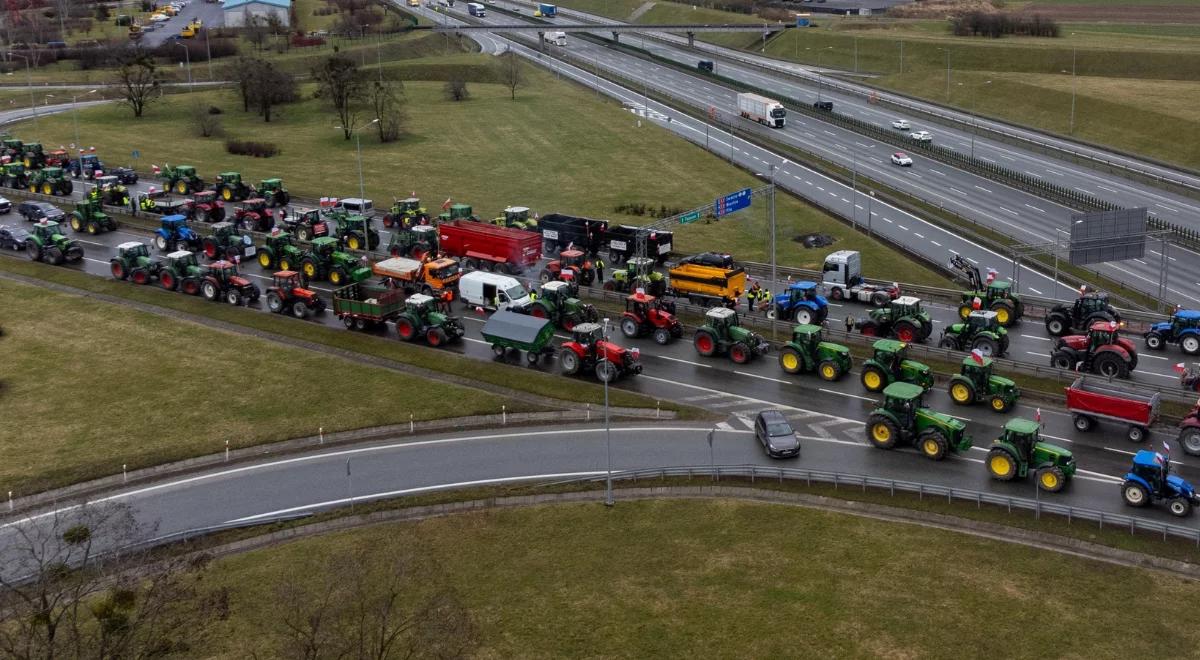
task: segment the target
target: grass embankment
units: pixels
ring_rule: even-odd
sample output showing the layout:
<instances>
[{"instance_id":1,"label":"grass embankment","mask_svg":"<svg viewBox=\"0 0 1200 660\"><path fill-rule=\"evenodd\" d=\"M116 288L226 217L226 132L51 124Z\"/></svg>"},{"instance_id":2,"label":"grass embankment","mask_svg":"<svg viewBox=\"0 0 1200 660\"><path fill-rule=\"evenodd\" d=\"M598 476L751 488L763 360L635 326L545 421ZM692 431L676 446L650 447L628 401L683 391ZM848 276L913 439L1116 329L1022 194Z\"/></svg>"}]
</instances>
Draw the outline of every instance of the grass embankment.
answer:
<instances>
[{"instance_id":1,"label":"grass embankment","mask_svg":"<svg viewBox=\"0 0 1200 660\"><path fill-rule=\"evenodd\" d=\"M562 505L459 515L332 534L218 560L206 578L230 589L230 616L210 632L210 657L246 657L268 638L262 633L279 625L272 615L277 583L299 580L319 584L326 567L362 552L380 566L400 558L437 557L437 563L413 583L455 590L479 631L478 657L768 657L812 654L836 657L1036 657L1071 640L1071 652L1081 657L1141 656L1186 657L1200 644L1200 632L1166 618L1144 619L1130 627L1127 603L1131 584L1147 602L1191 602L1200 587L1175 577L947 531L777 505L730 502L621 502L611 511L597 505Z\"/></svg>"},{"instance_id":2,"label":"grass embankment","mask_svg":"<svg viewBox=\"0 0 1200 660\"><path fill-rule=\"evenodd\" d=\"M498 412L503 404L511 409L530 409L526 404L481 391L415 378L398 377L394 371L350 363L339 359L246 336L235 335L78 296L58 293L7 281L0 290L0 304L5 309L3 347L5 357L0 384L4 424L0 426L0 445L6 458L0 465L1 488L23 494L119 472L123 463L134 469L223 450L226 440L235 448L315 434L319 426L331 431L407 422L410 413L421 420ZM337 398L352 392L353 406Z\"/></svg>"},{"instance_id":3,"label":"grass embankment","mask_svg":"<svg viewBox=\"0 0 1200 660\"><path fill-rule=\"evenodd\" d=\"M368 132L363 134L362 157L367 196L382 204L415 191L433 211L447 198L472 204L479 216L493 217L507 205L524 204L543 214L557 212L609 218L618 222L645 223L649 218L615 213L619 204L640 203L653 208L693 208L738 188L760 186L763 181L694 146L635 116L583 89L554 80L554 75L526 66L527 85L511 101L508 90L500 85L471 84L472 100L457 104L442 99L440 82L407 82L408 135L397 143L381 144ZM222 139L195 139L184 117L198 98L188 95L169 96L153 106L142 120L131 120L129 110L111 105L79 111L83 140L119 163L133 148L141 151L143 169L150 163L194 164L205 178L225 170L238 170L252 180L281 175L294 195L357 196L355 144L332 127L333 118L322 103L311 99L278 108L275 120L265 124L254 113L244 114L231 91L206 92L201 102L222 107L226 135L278 143L283 153L268 160L228 155ZM815 269L832 249L862 250L867 275L942 286L947 280L791 197L780 195L777 201L779 263ZM767 261L766 205L756 202L753 208L716 223L678 228L675 248L680 251L727 250L748 261ZM73 128L69 114L41 119L41 142L52 144L72 142ZM834 246L808 251L789 239L814 231L835 237ZM458 66L469 60L492 61L484 55L455 55L451 61ZM14 135L30 135L30 121L12 127ZM440 57L412 61L439 67ZM409 163L398 178L395 163Z\"/></svg>"}]
</instances>

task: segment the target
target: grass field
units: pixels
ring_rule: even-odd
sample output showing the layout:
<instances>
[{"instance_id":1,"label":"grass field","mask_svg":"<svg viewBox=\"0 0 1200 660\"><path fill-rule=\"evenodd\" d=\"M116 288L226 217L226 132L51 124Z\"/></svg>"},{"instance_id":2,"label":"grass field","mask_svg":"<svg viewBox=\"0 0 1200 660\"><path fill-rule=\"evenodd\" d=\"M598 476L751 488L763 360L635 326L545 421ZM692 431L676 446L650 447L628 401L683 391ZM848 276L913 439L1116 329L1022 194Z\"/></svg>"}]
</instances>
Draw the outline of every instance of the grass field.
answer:
<instances>
[{"instance_id":1,"label":"grass field","mask_svg":"<svg viewBox=\"0 0 1200 660\"><path fill-rule=\"evenodd\" d=\"M689 5L661 2L639 17L636 22L643 24L677 24L684 23L707 24L734 23L750 23L761 24L768 21L753 15L722 11ZM754 46L762 42L761 35L754 33L728 33L713 32L709 33L697 33L697 38L728 47L741 48Z\"/></svg>"},{"instance_id":2,"label":"grass field","mask_svg":"<svg viewBox=\"0 0 1200 660\"><path fill-rule=\"evenodd\" d=\"M635 116L583 89L555 80L553 75L530 67L525 70L530 83L511 101L507 89L497 85L471 84L471 101L456 104L442 99L440 82L406 83L410 135L398 143L381 146L369 132L361 140L366 194L381 203L415 192L435 210L446 198L472 204L479 215L492 217L507 205L524 204L543 214L556 211L640 223L649 218L617 215L613 208L627 202L687 209L709 203L718 196L762 181L648 123L638 128ZM203 102L224 108L224 127L229 137L277 142L283 153L269 160L230 156L220 140L191 138L185 111L195 100L185 95L169 96L151 108L145 118L133 123L127 109L111 106L80 111L82 139L119 164L134 149L140 150L143 170L151 163L194 164L205 178L232 168L255 180L279 174L294 194L352 196L358 194L354 141L344 141L333 117L319 101L311 100L279 108L277 119L266 125L255 114L244 114L231 92L206 92ZM944 279L798 201L781 195L777 206L780 263L815 268L832 249L861 249L868 275L941 285ZM722 222L680 229L676 245L682 251L725 249L746 260L766 261L766 227L761 206ZM74 141L70 114L41 119L42 141L51 144ZM790 237L807 232L829 233L838 242L824 251L793 248ZM488 64L486 56L455 55L452 62ZM15 135L29 135L30 121L11 128ZM416 62L437 63L439 58L427 58Z\"/></svg>"},{"instance_id":3,"label":"grass field","mask_svg":"<svg viewBox=\"0 0 1200 660\"><path fill-rule=\"evenodd\" d=\"M482 641L474 657L764 658L771 657L1004 658L1061 657L1191 657L1200 642L1200 632L1169 617L1129 618L1129 594L1135 591L1144 602L1189 602L1199 594L1196 583L1160 574L944 531L777 505L734 502L620 501L611 511L595 504L490 511L332 534L216 561L205 578L230 588L230 617L213 628L206 657L247 658L269 626L273 585L285 580L315 580L328 567L362 550L381 562L404 558L436 558L436 568L420 576L422 587L453 587L468 609Z\"/></svg>"},{"instance_id":4,"label":"grass field","mask_svg":"<svg viewBox=\"0 0 1200 660\"><path fill-rule=\"evenodd\" d=\"M0 488L23 494L118 472L125 463L130 470L222 450L227 440L233 448L315 434L318 426L330 431L406 422L410 413L421 419L497 412L503 403L511 410L525 405L484 392L414 378L244 336L230 334L97 301L6 281L0 289L5 335L0 341L5 357L0 373L0 406L6 423L0 426L0 445L6 458L0 465ZM338 405L337 395L353 391L354 406Z\"/></svg>"}]
</instances>

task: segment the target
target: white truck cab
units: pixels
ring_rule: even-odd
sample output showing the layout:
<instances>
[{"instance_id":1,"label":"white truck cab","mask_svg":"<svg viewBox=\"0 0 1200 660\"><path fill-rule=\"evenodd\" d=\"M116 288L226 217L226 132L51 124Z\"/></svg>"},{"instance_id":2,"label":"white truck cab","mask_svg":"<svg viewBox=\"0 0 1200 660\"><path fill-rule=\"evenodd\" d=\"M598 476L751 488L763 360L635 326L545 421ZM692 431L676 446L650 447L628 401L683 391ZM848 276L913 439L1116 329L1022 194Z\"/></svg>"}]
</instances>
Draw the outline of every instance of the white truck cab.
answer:
<instances>
[{"instance_id":1,"label":"white truck cab","mask_svg":"<svg viewBox=\"0 0 1200 660\"><path fill-rule=\"evenodd\" d=\"M877 307L884 306L901 294L897 283L889 285L867 283L862 276L861 267L861 256L858 251L840 250L832 253L826 257L823 268L822 286L827 296L834 301L851 300L870 304Z\"/></svg>"}]
</instances>

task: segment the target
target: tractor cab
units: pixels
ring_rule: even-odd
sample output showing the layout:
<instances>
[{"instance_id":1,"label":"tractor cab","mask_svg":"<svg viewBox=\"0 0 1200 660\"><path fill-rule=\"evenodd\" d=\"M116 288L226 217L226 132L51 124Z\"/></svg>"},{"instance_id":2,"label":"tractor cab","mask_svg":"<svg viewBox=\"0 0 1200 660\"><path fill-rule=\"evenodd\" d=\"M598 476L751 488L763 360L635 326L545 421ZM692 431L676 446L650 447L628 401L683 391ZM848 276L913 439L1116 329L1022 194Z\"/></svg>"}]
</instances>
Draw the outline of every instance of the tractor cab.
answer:
<instances>
[{"instance_id":1,"label":"tractor cab","mask_svg":"<svg viewBox=\"0 0 1200 660\"><path fill-rule=\"evenodd\" d=\"M1030 456L1034 448L1040 444L1040 426L1037 422L1017 417L1006 422L1001 440L1012 445L1024 456Z\"/></svg>"},{"instance_id":2,"label":"tractor cab","mask_svg":"<svg viewBox=\"0 0 1200 660\"><path fill-rule=\"evenodd\" d=\"M270 213L267 209L267 204L265 198L257 198L247 199L240 204L240 209L243 211L250 211L268 214L269 216Z\"/></svg>"},{"instance_id":3,"label":"tractor cab","mask_svg":"<svg viewBox=\"0 0 1200 660\"><path fill-rule=\"evenodd\" d=\"M574 342L586 347L593 347L604 339L603 330L602 326L597 323L588 322L575 325L572 330L572 337Z\"/></svg>"},{"instance_id":4,"label":"tractor cab","mask_svg":"<svg viewBox=\"0 0 1200 660\"><path fill-rule=\"evenodd\" d=\"M725 307L715 307L708 310L705 315L706 323L718 332L721 337L729 337L732 328L740 326L739 315L735 310Z\"/></svg>"},{"instance_id":5,"label":"tractor cab","mask_svg":"<svg viewBox=\"0 0 1200 660\"><path fill-rule=\"evenodd\" d=\"M242 237L240 233L233 223L229 222L220 222L212 224L212 236L227 244L233 244Z\"/></svg>"},{"instance_id":6,"label":"tractor cab","mask_svg":"<svg viewBox=\"0 0 1200 660\"><path fill-rule=\"evenodd\" d=\"M424 213L425 209L421 208L420 203L420 199L415 197L412 197L401 200L398 204L398 208L399 212L410 215L418 215Z\"/></svg>"},{"instance_id":7,"label":"tractor cab","mask_svg":"<svg viewBox=\"0 0 1200 660\"><path fill-rule=\"evenodd\" d=\"M323 259L329 259L338 247L338 239L326 236L315 239L311 242L312 250Z\"/></svg>"},{"instance_id":8,"label":"tractor cab","mask_svg":"<svg viewBox=\"0 0 1200 660\"><path fill-rule=\"evenodd\" d=\"M236 187L242 184L242 175L238 172L223 172L218 174L217 179L217 184ZM181 174L189 175L191 174L184 173L182 167L179 168Z\"/></svg>"},{"instance_id":9,"label":"tractor cab","mask_svg":"<svg viewBox=\"0 0 1200 660\"><path fill-rule=\"evenodd\" d=\"M625 306L626 311L637 315L642 318L648 318L651 309L655 304L658 299L654 296L646 294L640 290L634 294L627 297Z\"/></svg>"},{"instance_id":10,"label":"tractor cab","mask_svg":"<svg viewBox=\"0 0 1200 660\"><path fill-rule=\"evenodd\" d=\"M239 274L237 267L233 262L223 260L219 260L208 265L206 274L215 278L222 283L231 284L236 284L234 280Z\"/></svg>"},{"instance_id":11,"label":"tractor cab","mask_svg":"<svg viewBox=\"0 0 1200 660\"><path fill-rule=\"evenodd\" d=\"M95 178L96 187L102 190L113 189L121 186L119 178L114 175L104 175Z\"/></svg>"},{"instance_id":12,"label":"tractor cab","mask_svg":"<svg viewBox=\"0 0 1200 660\"><path fill-rule=\"evenodd\" d=\"M1179 335L1183 330L1197 328L1200 324L1200 311L1192 310L1179 310L1174 313L1171 320L1172 331L1175 335Z\"/></svg>"},{"instance_id":13,"label":"tractor cab","mask_svg":"<svg viewBox=\"0 0 1200 660\"><path fill-rule=\"evenodd\" d=\"M434 297L424 294L415 294L408 297L405 301L406 308L410 311L423 316L429 312L433 311Z\"/></svg>"},{"instance_id":14,"label":"tractor cab","mask_svg":"<svg viewBox=\"0 0 1200 660\"><path fill-rule=\"evenodd\" d=\"M199 268L199 264L195 253L185 250L179 250L168 254L166 258L168 267L177 272L185 272L190 268Z\"/></svg>"},{"instance_id":15,"label":"tractor cab","mask_svg":"<svg viewBox=\"0 0 1200 660\"><path fill-rule=\"evenodd\" d=\"M1095 313L1106 312L1110 306L1108 293L1093 293L1089 292L1077 298L1074 304L1076 308L1075 314L1079 318L1086 318L1090 315Z\"/></svg>"},{"instance_id":16,"label":"tractor cab","mask_svg":"<svg viewBox=\"0 0 1200 660\"><path fill-rule=\"evenodd\" d=\"M655 263L654 259L647 257L630 257L626 263L626 270L630 278L644 277L648 277L653 270Z\"/></svg>"},{"instance_id":17,"label":"tractor cab","mask_svg":"<svg viewBox=\"0 0 1200 660\"><path fill-rule=\"evenodd\" d=\"M987 286L986 292L988 299L992 301L999 300L1015 300L1016 298L1012 291L1012 283L1006 280L995 280Z\"/></svg>"},{"instance_id":18,"label":"tractor cab","mask_svg":"<svg viewBox=\"0 0 1200 660\"><path fill-rule=\"evenodd\" d=\"M431 245L435 245L438 238L437 228L432 225L417 225L410 228L415 243L419 243L423 242Z\"/></svg>"},{"instance_id":19,"label":"tractor cab","mask_svg":"<svg viewBox=\"0 0 1200 660\"><path fill-rule=\"evenodd\" d=\"M261 180L258 188L259 194L273 194L282 190L283 188L283 183L281 178L271 178L267 179Z\"/></svg>"},{"instance_id":20,"label":"tractor cab","mask_svg":"<svg viewBox=\"0 0 1200 660\"><path fill-rule=\"evenodd\" d=\"M1134 456L1130 472L1148 483L1151 487L1153 492L1158 493L1169 491L1165 487L1170 479L1182 481L1179 477L1172 477L1169 473L1170 469L1168 460L1161 454L1152 450L1140 450Z\"/></svg>"},{"instance_id":21,"label":"tractor cab","mask_svg":"<svg viewBox=\"0 0 1200 660\"><path fill-rule=\"evenodd\" d=\"M472 206L465 204L452 204L448 211L438 215L441 222L449 222L455 220L479 220L474 216Z\"/></svg>"},{"instance_id":22,"label":"tractor cab","mask_svg":"<svg viewBox=\"0 0 1200 660\"><path fill-rule=\"evenodd\" d=\"M291 292L298 289L303 290L306 288L302 285L300 273L288 270L289 271L278 271L273 274L273 286L283 291Z\"/></svg>"},{"instance_id":23,"label":"tractor cab","mask_svg":"<svg viewBox=\"0 0 1200 660\"><path fill-rule=\"evenodd\" d=\"M977 361L975 356L963 358L961 370L961 375L971 381L978 392L988 392L989 381L992 379L993 367L993 360L988 357L982 357Z\"/></svg>"},{"instance_id":24,"label":"tractor cab","mask_svg":"<svg viewBox=\"0 0 1200 660\"><path fill-rule=\"evenodd\" d=\"M1111 322L1095 322L1088 328L1088 341L1090 349L1094 351L1102 346L1109 345L1118 344L1119 330L1119 324Z\"/></svg>"},{"instance_id":25,"label":"tractor cab","mask_svg":"<svg viewBox=\"0 0 1200 660\"><path fill-rule=\"evenodd\" d=\"M70 159L68 151L60 148L47 152L47 161L56 165L65 166Z\"/></svg>"},{"instance_id":26,"label":"tractor cab","mask_svg":"<svg viewBox=\"0 0 1200 660\"><path fill-rule=\"evenodd\" d=\"M808 324L794 325L792 336L792 341L805 351L815 354L816 347L823 342L823 329L819 326Z\"/></svg>"},{"instance_id":27,"label":"tractor cab","mask_svg":"<svg viewBox=\"0 0 1200 660\"><path fill-rule=\"evenodd\" d=\"M203 204L210 204L215 205L220 203L217 197L217 192L213 190L198 191L192 195L192 199L193 203L198 205Z\"/></svg>"},{"instance_id":28,"label":"tractor cab","mask_svg":"<svg viewBox=\"0 0 1200 660\"><path fill-rule=\"evenodd\" d=\"M561 306L566 304L566 300L572 297L573 289L571 283L560 281L550 281L543 284L540 289L539 297L552 303L556 306Z\"/></svg>"},{"instance_id":29,"label":"tractor cab","mask_svg":"<svg viewBox=\"0 0 1200 660\"><path fill-rule=\"evenodd\" d=\"M130 241L118 245L118 258L125 261L132 261L138 258L150 258L149 250L146 244L136 241Z\"/></svg>"},{"instance_id":30,"label":"tractor cab","mask_svg":"<svg viewBox=\"0 0 1200 660\"><path fill-rule=\"evenodd\" d=\"M20 177L25 175L26 171L24 165L21 163L4 163L4 175L11 177Z\"/></svg>"},{"instance_id":31,"label":"tractor cab","mask_svg":"<svg viewBox=\"0 0 1200 660\"><path fill-rule=\"evenodd\" d=\"M172 235L177 235L183 230L188 228L188 222L187 217L181 214L163 216L160 221L162 230Z\"/></svg>"},{"instance_id":32,"label":"tractor cab","mask_svg":"<svg viewBox=\"0 0 1200 660\"><path fill-rule=\"evenodd\" d=\"M501 226L512 227L524 229L528 229L532 228L537 224L530 218L530 208L521 206L511 206L504 209L501 215L494 220L494 224Z\"/></svg>"},{"instance_id":33,"label":"tractor cab","mask_svg":"<svg viewBox=\"0 0 1200 660\"><path fill-rule=\"evenodd\" d=\"M873 359L882 365L893 374L900 374L902 365L907 359L907 343L889 339L883 339L875 342Z\"/></svg>"},{"instance_id":34,"label":"tractor cab","mask_svg":"<svg viewBox=\"0 0 1200 660\"><path fill-rule=\"evenodd\" d=\"M923 401L924 389L920 386L898 381L887 386L883 391L884 397L883 408L895 415L900 423L900 428L915 428L916 412L923 407Z\"/></svg>"},{"instance_id":35,"label":"tractor cab","mask_svg":"<svg viewBox=\"0 0 1200 660\"><path fill-rule=\"evenodd\" d=\"M3 143L4 154L11 157L23 153L24 149L24 144L22 140L16 139L4 139L2 145Z\"/></svg>"},{"instance_id":36,"label":"tractor cab","mask_svg":"<svg viewBox=\"0 0 1200 660\"><path fill-rule=\"evenodd\" d=\"M85 177L98 171L103 171L104 165L96 154L87 154L80 157L76 162L80 169L79 175Z\"/></svg>"},{"instance_id":37,"label":"tractor cab","mask_svg":"<svg viewBox=\"0 0 1200 660\"><path fill-rule=\"evenodd\" d=\"M186 165L175 166L174 171L177 176L181 178L188 179L192 178L196 176L196 169L194 166Z\"/></svg>"},{"instance_id":38,"label":"tractor cab","mask_svg":"<svg viewBox=\"0 0 1200 660\"><path fill-rule=\"evenodd\" d=\"M281 254L286 247L293 245L292 237L289 233L280 232L269 234L264 238L265 246L272 252L277 255Z\"/></svg>"},{"instance_id":39,"label":"tractor cab","mask_svg":"<svg viewBox=\"0 0 1200 660\"><path fill-rule=\"evenodd\" d=\"M890 310L893 318L916 317L922 314L921 299L911 296L901 296L891 301L890 306Z\"/></svg>"},{"instance_id":40,"label":"tractor cab","mask_svg":"<svg viewBox=\"0 0 1200 660\"><path fill-rule=\"evenodd\" d=\"M815 282L804 281L792 283L787 290L788 299L791 304L796 304L802 301L809 301L819 303L824 302L818 291L818 286Z\"/></svg>"},{"instance_id":41,"label":"tractor cab","mask_svg":"<svg viewBox=\"0 0 1200 660\"><path fill-rule=\"evenodd\" d=\"M59 222L54 221L42 220L34 225L34 235L45 244L54 244L56 237L63 237L63 233Z\"/></svg>"},{"instance_id":42,"label":"tractor cab","mask_svg":"<svg viewBox=\"0 0 1200 660\"><path fill-rule=\"evenodd\" d=\"M971 336L981 332L991 332L1000 335L1006 332L1001 328L997 319L997 313L989 310L973 310L968 316L966 323Z\"/></svg>"},{"instance_id":43,"label":"tractor cab","mask_svg":"<svg viewBox=\"0 0 1200 660\"><path fill-rule=\"evenodd\" d=\"M583 270L585 263L585 256L583 252L579 250L571 249L560 252L559 259L562 268L573 268Z\"/></svg>"}]
</instances>

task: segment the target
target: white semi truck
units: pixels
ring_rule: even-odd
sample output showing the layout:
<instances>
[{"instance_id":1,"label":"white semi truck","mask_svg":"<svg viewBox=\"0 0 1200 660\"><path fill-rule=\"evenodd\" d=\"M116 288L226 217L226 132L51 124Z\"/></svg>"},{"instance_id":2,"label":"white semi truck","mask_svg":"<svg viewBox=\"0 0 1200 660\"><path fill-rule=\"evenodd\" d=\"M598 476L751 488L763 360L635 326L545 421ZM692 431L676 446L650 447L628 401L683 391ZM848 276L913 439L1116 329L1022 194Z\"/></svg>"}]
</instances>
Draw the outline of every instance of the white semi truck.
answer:
<instances>
[{"instance_id":1,"label":"white semi truck","mask_svg":"<svg viewBox=\"0 0 1200 660\"><path fill-rule=\"evenodd\" d=\"M553 45L565 47L566 45L566 33L562 31L553 31L544 33L543 38L544 42Z\"/></svg>"},{"instance_id":2,"label":"white semi truck","mask_svg":"<svg viewBox=\"0 0 1200 660\"><path fill-rule=\"evenodd\" d=\"M829 254L824 262L822 284L829 298L835 301L848 300L866 303L878 307L883 306L900 296L900 289L897 283L885 284L872 284L865 281L861 273L861 257L858 251L840 250Z\"/></svg>"},{"instance_id":3,"label":"white semi truck","mask_svg":"<svg viewBox=\"0 0 1200 660\"><path fill-rule=\"evenodd\" d=\"M738 110L741 116L767 126L775 128L784 128L786 120L786 111L780 102L751 93L738 93L737 98Z\"/></svg>"}]
</instances>

